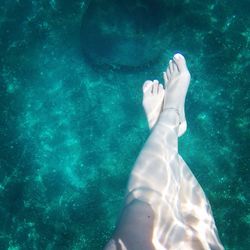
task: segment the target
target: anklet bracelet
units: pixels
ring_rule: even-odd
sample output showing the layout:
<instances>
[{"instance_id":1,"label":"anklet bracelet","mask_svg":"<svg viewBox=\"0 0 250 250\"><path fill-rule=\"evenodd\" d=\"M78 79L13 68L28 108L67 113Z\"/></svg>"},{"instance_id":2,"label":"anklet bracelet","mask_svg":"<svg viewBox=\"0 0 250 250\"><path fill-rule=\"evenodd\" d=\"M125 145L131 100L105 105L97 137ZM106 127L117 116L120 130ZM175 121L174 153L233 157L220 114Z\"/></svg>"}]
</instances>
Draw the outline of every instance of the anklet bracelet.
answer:
<instances>
[{"instance_id":1,"label":"anklet bracelet","mask_svg":"<svg viewBox=\"0 0 250 250\"><path fill-rule=\"evenodd\" d=\"M180 118L180 114L178 109L177 108L173 108L169 107L171 108L166 108L162 110L172 110L176 111L177 115L178 114L180 120ZM179 124L181 124L181 122L179 120Z\"/></svg>"},{"instance_id":2,"label":"anklet bracelet","mask_svg":"<svg viewBox=\"0 0 250 250\"><path fill-rule=\"evenodd\" d=\"M175 110L176 111L179 116L180 116L179 110L176 108L166 108L163 110L170 110L168 109Z\"/></svg>"}]
</instances>

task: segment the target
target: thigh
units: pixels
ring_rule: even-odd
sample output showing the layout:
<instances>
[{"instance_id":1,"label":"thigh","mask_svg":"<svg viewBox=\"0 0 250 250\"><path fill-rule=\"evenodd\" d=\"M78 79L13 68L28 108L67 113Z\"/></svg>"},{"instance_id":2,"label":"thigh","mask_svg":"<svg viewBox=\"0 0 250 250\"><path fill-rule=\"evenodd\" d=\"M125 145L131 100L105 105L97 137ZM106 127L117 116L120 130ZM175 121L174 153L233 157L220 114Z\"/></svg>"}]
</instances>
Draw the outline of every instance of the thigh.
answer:
<instances>
[{"instance_id":1,"label":"thigh","mask_svg":"<svg viewBox=\"0 0 250 250\"><path fill-rule=\"evenodd\" d=\"M142 201L138 200L133 200L126 206L124 208L121 215L113 238L115 242L119 245L120 249L136 250L140 249L149 250L154 250L152 242L153 233L154 225L154 217L155 219L154 213L150 205Z\"/></svg>"}]
</instances>

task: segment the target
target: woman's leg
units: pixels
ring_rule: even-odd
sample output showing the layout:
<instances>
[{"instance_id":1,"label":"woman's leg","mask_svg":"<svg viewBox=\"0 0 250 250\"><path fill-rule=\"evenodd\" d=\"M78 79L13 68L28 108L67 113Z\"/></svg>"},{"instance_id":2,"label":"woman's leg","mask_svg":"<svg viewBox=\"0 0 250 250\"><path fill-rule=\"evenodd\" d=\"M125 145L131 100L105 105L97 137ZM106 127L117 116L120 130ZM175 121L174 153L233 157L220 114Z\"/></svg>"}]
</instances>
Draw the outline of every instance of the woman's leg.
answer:
<instances>
[{"instance_id":1,"label":"woman's leg","mask_svg":"<svg viewBox=\"0 0 250 250\"><path fill-rule=\"evenodd\" d=\"M191 230L193 235L201 240L207 242L202 244L207 245L207 248L216 249L224 249L220 242L209 202L206 197L201 187L182 157L178 154L179 165L180 183L180 187L178 200L179 202L179 212L182 216L183 221L186 226ZM163 96L159 93L153 96L149 96L147 92L147 88L154 85L159 84L156 82L152 83L145 82L143 89L144 94L144 98L143 105L148 121L150 129L154 127L155 124L159 118L161 111L160 106L161 108L163 101ZM178 136L182 135L185 130L186 122L182 127L180 125ZM197 245L192 247L196 249L200 249ZM197 243L198 241L191 238L192 241Z\"/></svg>"},{"instance_id":2,"label":"woman's leg","mask_svg":"<svg viewBox=\"0 0 250 250\"><path fill-rule=\"evenodd\" d=\"M149 119L150 128L154 126L153 130L139 156L132 171L129 182L127 195L125 201L125 205L116 230L112 239L108 244L105 249L149 250L154 249L221 249L214 237L211 242L217 244L211 244L203 238L204 234L200 234L196 232L194 227L197 223L188 211L193 212L193 201L191 196L192 190L196 192L198 200L203 200L202 205L207 204L202 190L194 178L191 173L178 154L178 147L177 143L179 124L180 122L185 123L184 105L186 93L189 85L190 76L186 66L185 59L180 55L175 55L174 62L170 61L169 66L165 75L168 81L166 88L163 108L164 110L160 115L156 125L152 124L156 122ZM161 96L162 87L155 82L151 84L152 96L159 92ZM195 210L196 216L207 214L212 218L210 211L204 210L204 205L202 209Z\"/></svg>"},{"instance_id":3,"label":"woman's leg","mask_svg":"<svg viewBox=\"0 0 250 250\"><path fill-rule=\"evenodd\" d=\"M178 171L178 130L181 119L180 115L183 104L184 105L186 93L190 82L190 76L185 64L185 60L181 55L176 55L173 59L177 62L170 61L167 74L168 82L167 90L164 93L166 101L163 106L164 111L162 112L158 121L150 135L138 157L133 169L129 180L125 202L125 206L113 238L105 249L119 249L118 247L131 250L148 249L164 249L173 242L177 240L181 240L184 236L184 226L178 212L178 199L179 185L180 181ZM159 92L159 88L151 88L151 93ZM134 219L140 215L140 220ZM124 229L124 224L127 228L129 224L129 229ZM140 211L134 207L140 207ZM175 232L175 236L173 238L173 232ZM124 222L129 221L129 223Z\"/></svg>"},{"instance_id":4,"label":"woman's leg","mask_svg":"<svg viewBox=\"0 0 250 250\"><path fill-rule=\"evenodd\" d=\"M160 249L160 245L158 237L160 229L165 231L165 224L170 228L175 225L175 212L172 204L176 202L176 193L178 189L178 184L180 180L177 180L173 169L177 169L177 136L179 121L179 117L175 110L165 110L141 151L132 171L128 185L124 208L116 230L112 240L105 249L120 249L137 250Z\"/></svg>"}]
</instances>

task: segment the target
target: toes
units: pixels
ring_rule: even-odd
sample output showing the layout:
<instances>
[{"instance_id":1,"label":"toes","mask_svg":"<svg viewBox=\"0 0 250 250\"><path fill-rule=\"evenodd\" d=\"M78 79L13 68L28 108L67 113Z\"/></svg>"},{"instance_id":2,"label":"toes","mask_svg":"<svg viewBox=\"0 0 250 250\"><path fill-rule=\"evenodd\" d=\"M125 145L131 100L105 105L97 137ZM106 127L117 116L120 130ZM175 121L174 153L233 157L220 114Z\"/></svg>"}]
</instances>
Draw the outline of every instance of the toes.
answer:
<instances>
[{"instance_id":1,"label":"toes","mask_svg":"<svg viewBox=\"0 0 250 250\"><path fill-rule=\"evenodd\" d=\"M175 62L173 60L173 70L174 72L178 72L178 68Z\"/></svg>"},{"instance_id":2,"label":"toes","mask_svg":"<svg viewBox=\"0 0 250 250\"><path fill-rule=\"evenodd\" d=\"M178 68L178 69L180 72L185 71L187 70L186 61L183 55L182 55L178 53L176 54L175 54L173 58Z\"/></svg>"},{"instance_id":3,"label":"toes","mask_svg":"<svg viewBox=\"0 0 250 250\"><path fill-rule=\"evenodd\" d=\"M153 83L153 93L154 95L158 94L159 83L158 80L154 80Z\"/></svg>"},{"instance_id":4,"label":"toes","mask_svg":"<svg viewBox=\"0 0 250 250\"><path fill-rule=\"evenodd\" d=\"M163 77L165 85L167 84L168 80L169 80L167 76L167 72L163 72Z\"/></svg>"},{"instance_id":5,"label":"toes","mask_svg":"<svg viewBox=\"0 0 250 250\"><path fill-rule=\"evenodd\" d=\"M159 93L164 92L164 88L162 84L159 84L158 91Z\"/></svg>"},{"instance_id":6,"label":"toes","mask_svg":"<svg viewBox=\"0 0 250 250\"><path fill-rule=\"evenodd\" d=\"M153 82L149 80L148 80L144 82L143 87L143 91L144 93L148 91L150 87L151 89L153 85Z\"/></svg>"},{"instance_id":7,"label":"toes","mask_svg":"<svg viewBox=\"0 0 250 250\"><path fill-rule=\"evenodd\" d=\"M174 71L173 61L171 59L169 62L169 67L171 75Z\"/></svg>"},{"instance_id":8,"label":"toes","mask_svg":"<svg viewBox=\"0 0 250 250\"><path fill-rule=\"evenodd\" d=\"M167 77L168 80L172 79L171 78L170 68L168 68L166 73Z\"/></svg>"},{"instance_id":9,"label":"toes","mask_svg":"<svg viewBox=\"0 0 250 250\"><path fill-rule=\"evenodd\" d=\"M153 94L156 95L160 95L161 96L164 92L165 94L165 91L162 83L161 85L158 80L155 80L154 83L154 89Z\"/></svg>"}]
</instances>

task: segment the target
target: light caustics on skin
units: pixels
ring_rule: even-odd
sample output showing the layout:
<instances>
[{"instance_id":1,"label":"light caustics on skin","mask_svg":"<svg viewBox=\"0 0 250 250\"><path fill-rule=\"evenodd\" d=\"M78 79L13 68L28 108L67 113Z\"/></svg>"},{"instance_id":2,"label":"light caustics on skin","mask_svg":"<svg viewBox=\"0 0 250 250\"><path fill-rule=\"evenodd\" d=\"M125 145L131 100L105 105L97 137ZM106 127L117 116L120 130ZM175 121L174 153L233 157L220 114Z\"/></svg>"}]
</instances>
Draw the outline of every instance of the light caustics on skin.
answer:
<instances>
[{"instance_id":1,"label":"light caustics on skin","mask_svg":"<svg viewBox=\"0 0 250 250\"><path fill-rule=\"evenodd\" d=\"M151 205L154 211L155 217L155 222L152 241L156 249L223 249L218 239L216 227L209 204L200 186L186 164L177 151L177 140L173 141L171 134L177 134L177 127L167 126L165 124L162 124L162 129L158 134L158 136L154 135L155 140L148 141L150 153L146 152L141 157L148 157L147 164L152 165L154 169L145 169L141 171L144 161L139 158L136 164L138 164L135 169L129 184L134 188L128 191L137 199L142 200ZM154 152L158 157L152 162L150 160L153 148L157 148ZM152 191L145 193L142 187L150 187ZM164 150L165 157L160 157L160 150ZM151 143L158 144L158 147L153 147ZM172 139L172 146L170 143ZM160 145L164 145L162 148Z\"/></svg>"},{"instance_id":2,"label":"light caustics on skin","mask_svg":"<svg viewBox=\"0 0 250 250\"><path fill-rule=\"evenodd\" d=\"M223 249L218 236L210 205L201 187L187 165L178 153L178 139L180 123L185 121L184 106L185 98L190 79L189 74L182 74L183 70L187 70L184 58L180 54L174 67L172 60L167 70L167 77L169 85L167 87L169 92L165 94L163 108L163 112L159 109L159 113L155 112L154 108L147 106L145 109L150 127L153 128L150 135L138 157L134 167L132 171L128 185L124 211L136 200L143 202L151 206L154 219L150 234L145 228L140 228L141 232L138 233L135 228L136 237L143 235L151 236L153 246L148 246L142 249L154 249L158 250L175 249L208 249ZM162 89L155 81L150 83L146 82L145 85L151 84L151 88L157 88L158 92L151 91L147 91L148 86L143 87L144 93L144 97L148 101L143 103L151 106L155 105L155 99L152 95L158 95L162 99L160 92ZM118 234L114 235L124 242L125 249L137 249L129 246L130 242L126 242L126 233L119 237L119 227L123 227L121 222L118 227ZM140 213L150 214L149 210L145 209ZM134 214L127 218L135 218L139 215ZM105 249L114 249L111 244L110 248ZM183 91L178 91L181 87ZM159 108L160 103L156 103ZM133 219L129 221L133 224ZM151 122L155 120L155 124ZM135 223L134 227L138 227Z\"/></svg>"}]
</instances>

